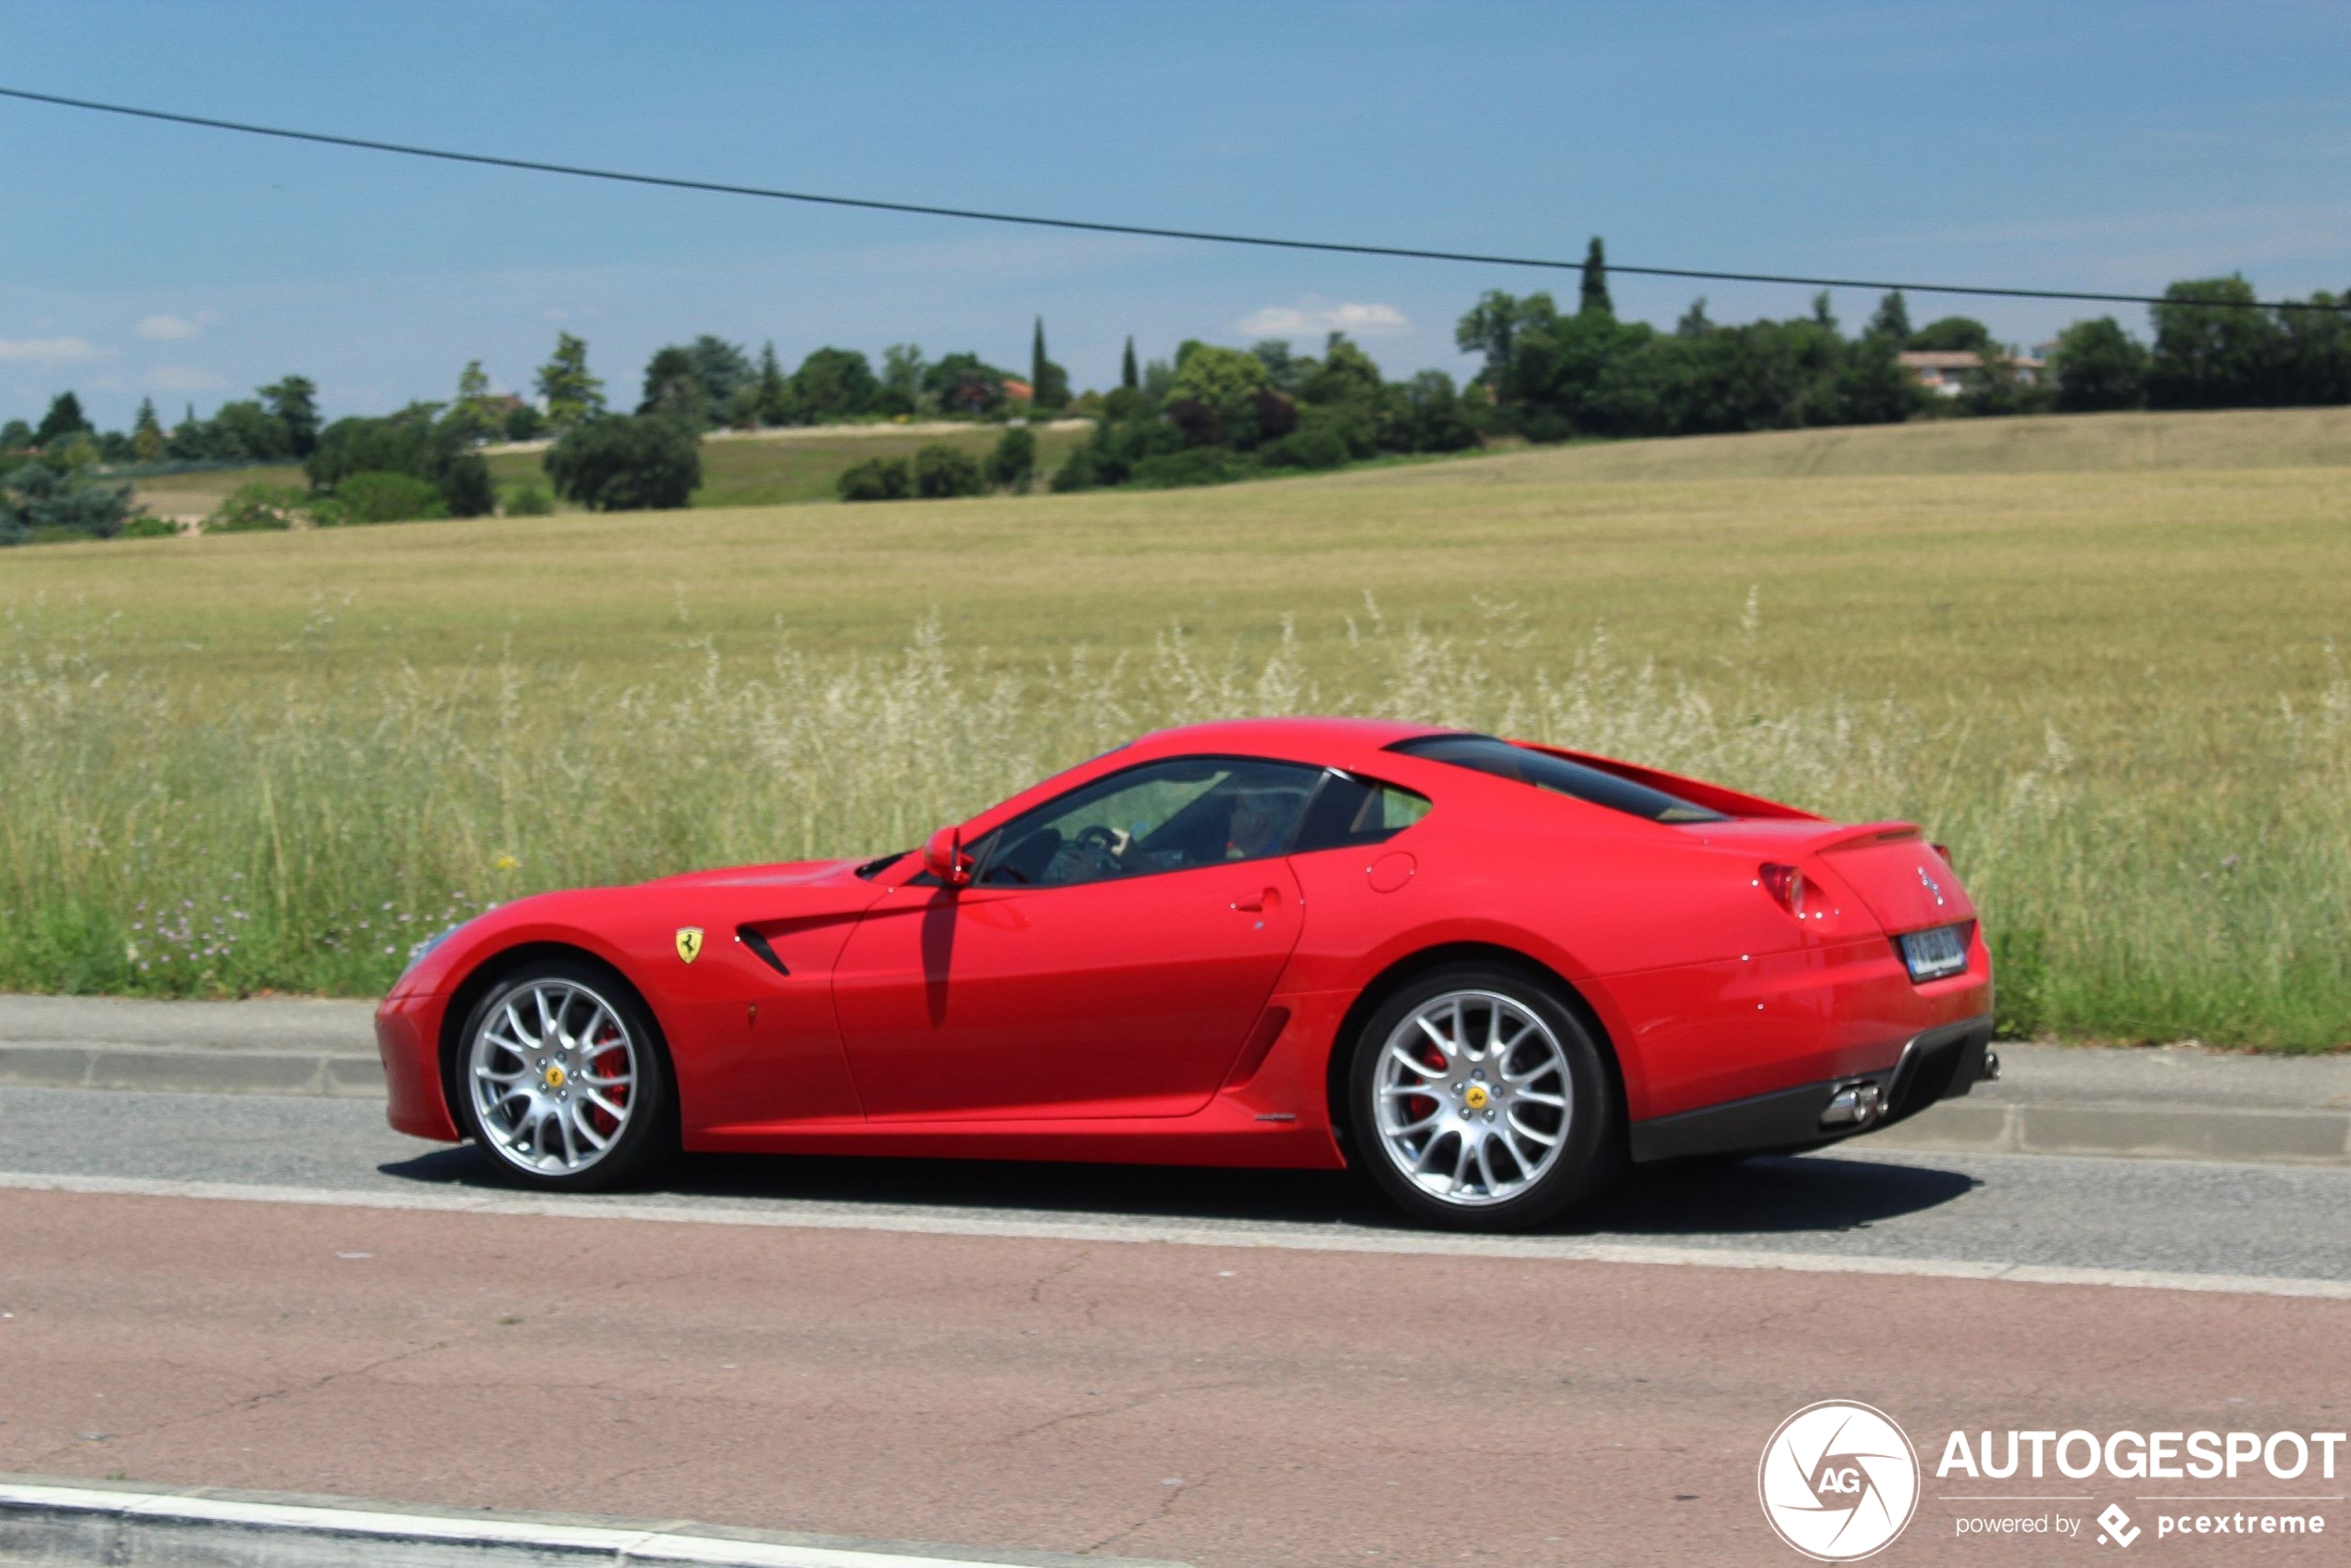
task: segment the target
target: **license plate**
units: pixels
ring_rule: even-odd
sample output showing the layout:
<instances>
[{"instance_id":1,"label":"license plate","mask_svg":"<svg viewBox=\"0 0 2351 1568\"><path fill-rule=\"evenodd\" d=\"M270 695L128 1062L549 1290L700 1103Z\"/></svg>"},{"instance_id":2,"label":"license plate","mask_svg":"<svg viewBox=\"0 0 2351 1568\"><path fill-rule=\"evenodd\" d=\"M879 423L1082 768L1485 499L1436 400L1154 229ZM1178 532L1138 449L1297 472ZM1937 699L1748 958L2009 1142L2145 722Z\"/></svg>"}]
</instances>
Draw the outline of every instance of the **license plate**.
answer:
<instances>
[{"instance_id":1,"label":"license plate","mask_svg":"<svg viewBox=\"0 0 2351 1568\"><path fill-rule=\"evenodd\" d=\"M1968 964L1963 926L1949 926L1902 935L1897 941L1913 983L1922 983L1963 972Z\"/></svg>"}]
</instances>

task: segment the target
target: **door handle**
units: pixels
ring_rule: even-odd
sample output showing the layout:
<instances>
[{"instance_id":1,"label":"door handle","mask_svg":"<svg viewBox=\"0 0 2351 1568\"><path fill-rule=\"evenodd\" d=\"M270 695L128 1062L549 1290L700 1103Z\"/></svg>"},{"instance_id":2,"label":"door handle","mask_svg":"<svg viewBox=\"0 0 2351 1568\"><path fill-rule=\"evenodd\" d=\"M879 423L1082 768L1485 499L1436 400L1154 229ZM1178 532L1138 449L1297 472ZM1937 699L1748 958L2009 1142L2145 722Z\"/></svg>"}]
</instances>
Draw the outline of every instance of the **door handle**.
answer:
<instances>
[{"instance_id":1,"label":"door handle","mask_svg":"<svg viewBox=\"0 0 2351 1568\"><path fill-rule=\"evenodd\" d=\"M1264 889L1257 895L1233 902L1230 907L1237 912L1261 913L1279 906L1281 896L1278 889L1269 887Z\"/></svg>"}]
</instances>

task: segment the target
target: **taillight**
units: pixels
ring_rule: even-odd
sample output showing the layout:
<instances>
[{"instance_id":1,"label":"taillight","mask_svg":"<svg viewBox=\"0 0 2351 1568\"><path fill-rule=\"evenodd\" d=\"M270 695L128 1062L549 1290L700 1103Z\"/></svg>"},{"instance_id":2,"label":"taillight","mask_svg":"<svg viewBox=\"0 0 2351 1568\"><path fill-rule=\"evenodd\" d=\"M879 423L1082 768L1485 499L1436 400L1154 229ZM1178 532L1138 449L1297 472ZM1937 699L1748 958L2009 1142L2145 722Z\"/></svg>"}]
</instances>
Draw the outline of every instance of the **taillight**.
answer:
<instances>
[{"instance_id":1,"label":"taillight","mask_svg":"<svg viewBox=\"0 0 2351 1568\"><path fill-rule=\"evenodd\" d=\"M1755 885L1761 887L1769 895L1794 917L1802 919L1806 888L1804 877L1798 868L1784 864L1767 863L1759 866Z\"/></svg>"}]
</instances>

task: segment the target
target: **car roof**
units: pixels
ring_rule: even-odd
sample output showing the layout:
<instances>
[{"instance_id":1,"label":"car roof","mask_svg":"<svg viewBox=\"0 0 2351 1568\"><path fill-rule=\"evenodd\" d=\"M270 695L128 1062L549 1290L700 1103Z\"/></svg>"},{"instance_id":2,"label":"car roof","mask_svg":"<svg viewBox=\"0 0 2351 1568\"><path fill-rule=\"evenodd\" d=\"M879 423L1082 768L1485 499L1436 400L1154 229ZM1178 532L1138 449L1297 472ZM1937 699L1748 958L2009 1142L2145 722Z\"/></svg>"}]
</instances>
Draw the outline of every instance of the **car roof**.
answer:
<instances>
[{"instance_id":1,"label":"car roof","mask_svg":"<svg viewBox=\"0 0 2351 1568\"><path fill-rule=\"evenodd\" d=\"M1123 764L1170 755L1224 753L1273 756L1331 766L1348 766L1399 740L1429 734L1449 733L1437 727L1379 719L1302 716L1229 720L1173 728L1142 736L1118 753Z\"/></svg>"}]
</instances>

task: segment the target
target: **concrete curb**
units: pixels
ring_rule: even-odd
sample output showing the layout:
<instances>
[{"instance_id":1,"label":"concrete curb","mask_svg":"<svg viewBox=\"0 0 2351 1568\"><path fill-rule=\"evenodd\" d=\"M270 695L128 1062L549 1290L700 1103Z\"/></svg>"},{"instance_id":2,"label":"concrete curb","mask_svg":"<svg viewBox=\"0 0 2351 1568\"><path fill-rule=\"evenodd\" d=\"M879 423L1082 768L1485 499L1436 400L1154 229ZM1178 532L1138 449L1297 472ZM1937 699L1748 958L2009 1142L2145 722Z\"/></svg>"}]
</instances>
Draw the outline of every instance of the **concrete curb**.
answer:
<instances>
[{"instance_id":1,"label":"concrete curb","mask_svg":"<svg viewBox=\"0 0 2351 1568\"><path fill-rule=\"evenodd\" d=\"M2351 1164L2351 1112L2239 1107L2182 1107L2151 1102L2000 1101L1962 1099L1944 1101L1903 1123L1865 1139L1867 1147L1927 1151L2107 1155L2308 1164Z\"/></svg>"},{"instance_id":2,"label":"concrete curb","mask_svg":"<svg viewBox=\"0 0 2351 1568\"><path fill-rule=\"evenodd\" d=\"M211 1050L119 1043L92 1044L37 1041L0 1041L0 1086L187 1092L381 1098L386 1089L379 1057L317 1050Z\"/></svg>"},{"instance_id":3,"label":"concrete curb","mask_svg":"<svg viewBox=\"0 0 2351 1568\"><path fill-rule=\"evenodd\" d=\"M440 1562L482 1568L546 1568L552 1564L690 1564L704 1568L972 1568L977 1564L1016 1568L1184 1568L1181 1564L1054 1553L999 1553L917 1544L708 1526L682 1521L640 1522L482 1511L449 1511L315 1497L0 1476L0 1562L35 1568L138 1568L199 1562L217 1568L427 1568Z\"/></svg>"}]
</instances>

